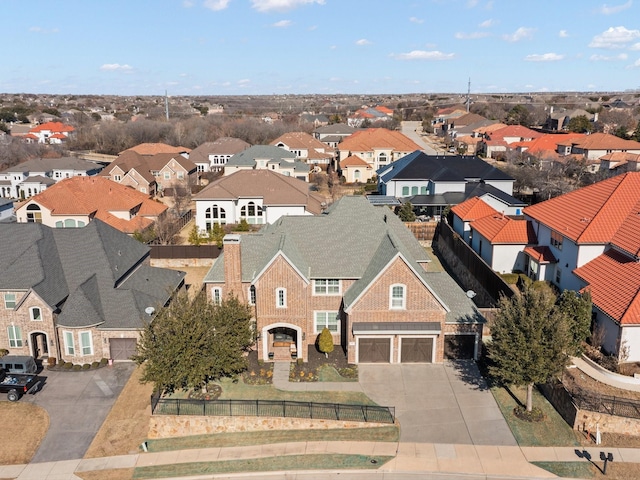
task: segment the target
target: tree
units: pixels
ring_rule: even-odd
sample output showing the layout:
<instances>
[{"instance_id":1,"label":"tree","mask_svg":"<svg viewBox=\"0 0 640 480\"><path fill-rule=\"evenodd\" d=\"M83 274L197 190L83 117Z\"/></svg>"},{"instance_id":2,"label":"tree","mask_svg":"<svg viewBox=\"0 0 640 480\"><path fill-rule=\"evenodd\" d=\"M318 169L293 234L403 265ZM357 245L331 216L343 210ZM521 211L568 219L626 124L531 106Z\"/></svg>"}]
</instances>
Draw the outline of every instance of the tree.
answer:
<instances>
[{"instance_id":1,"label":"tree","mask_svg":"<svg viewBox=\"0 0 640 480\"><path fill-rule=\"evenodd\" d=\"M318 347L319 351L325 354L325 357L328 357L328 353L331 353L334 349L333 338L329 329L326 326L321 332L318 337Z\"/></svg>"},{"instance_id":2,"label":"tree","mask_svg":"<svg viewBox=\"0 0 640 480\"><path fill-rule=\"evenodd\" d=\"M178 389L203 388L209 380L237 374L246 368L246 359L244 353L253 343L253 333L251 325L251 311L249 306L241 304L236 297L229 297L216 306L208 300L204 293L200 293L192 300L185 291L175 295L168 307L161 308L155 317L142 331L137 353L132 359L139 365L143 366L141 383L153 382L159 392L170 392Z\"/></svg>"},{"instance_id":3,"label":"tree","mask_svg":"<svg viewBox=\"0 0 640 480\"><path fill-rule=\"evenodd\" d=\"M581 133L589 133L594 131L594 126L590 120L584 115L580 115L571 118L568 123L567 128L570 132Z\"/></svg>"},{"instance_id":4,"label":"tree","mask_svg":"<svg viewBox=\"0 0 640 480\"><path fill-rule=\"evenodd\" d=\"M209 241L215 243L220 249L223 244L223 239L225 235L225 231L221 224L214 222L211 229L207 232Z\"/></svg>"},{"instance_id":5,"label":"tree","mask_svg":"<svg viewBox=\"0 0 640 480\"><path fill-rule=\"evenodd\" d=\"M631 139L637 142L640 142L640 122L639 120L634 131L632 135L631 134Z\"/></svg>"},{"instance_id":6,"label":"tree","mask_svg":"<svg viewBox=\"0 0 640 480\"><path fill-rule=\"evenodd\" d=\"M413 222L416 220L416 216L413 210L413 206L410 202L406 202L398 209L397 214L403 222Z\"/></svg>"},{"instance_id":7,"label":"tree","mask_svg":"<svg viewBox=\"0 0 640 480\"><path fill-rule=\"evenodd\" d=\"M564 290L558 299L557 306L560 312L567 320L571 343L568 353L572 355L580 355L583 351L583 344L590 335L592 312L592 302L590 293L587 291L581 294L571 290Z\"/></svg>"},{"instance_id":8,"label":"tree","mask_svg":"<svg viewBox=\"0 0 640 480\"><path fill-rule=\"evenodd\" d=\"M527 127L531 124L531 121L529 111L523 105L517 104L507 113L506 123L510 125L521 125Z\"/></svg>"},{"instance_id":9,"label":"tree","mask_svg":"<svg viewBox=\"0 0 640 480\"><path fill-rule=\"evenodd\" d=\"M625 140L628 140L629 138L628 132L628 128L624 126L617 126L613 131L613 135L614 135Z\"/></svg>"},{"instance_id":10,"label":"tree","mask_svg":"<svg viewBox=\"0 0 640 480\"><path fill-rule=\"evenodd\" d=\"M532 412L533 387L535 383L544 383L557 374L566 366L569 357L567 353L572 341L566 319L555 306L555 296L549 287L543 284L542 288L534 283L523 285L523 291L509 299L503 296L500 300L499 307L494 323L491 328L492 341L488 346L488 354L491 361L488 372L504 383L519 386L527 386L526 407L527 412Z\"/></svg>"},{"instance_id":11,"label":"tree","mask_svg":"<svg viewBox=\"0 0 640 480\"><path fill-rule=\"evenodd\" d=\"M202 242L202 237L200 234L198 226L194 223L189 233L188 239L189 243L196 246L201 244Z\"/></svg>"}]
</instances>

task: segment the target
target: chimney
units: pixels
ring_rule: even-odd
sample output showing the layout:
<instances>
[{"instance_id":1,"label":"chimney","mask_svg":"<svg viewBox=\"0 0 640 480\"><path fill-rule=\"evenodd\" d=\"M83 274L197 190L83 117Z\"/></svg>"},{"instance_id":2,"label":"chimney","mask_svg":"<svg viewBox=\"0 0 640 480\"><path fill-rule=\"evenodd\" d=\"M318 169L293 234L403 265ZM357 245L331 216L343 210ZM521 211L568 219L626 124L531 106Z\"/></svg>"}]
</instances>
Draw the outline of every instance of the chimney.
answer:
<instances>
[{"instance_id":1,"label":"chimney","mask_svg":"<svg viewBox=\"0 0 640 480\"><path fill-rule=\"evenodd\" d=\"M241 241L240 235L234 234L227 234L223 239L224 267L224 278L225 284L224 295L232 294L237 297L243 304L246 300L242 285Z\"/></svg>"}]
</instances>

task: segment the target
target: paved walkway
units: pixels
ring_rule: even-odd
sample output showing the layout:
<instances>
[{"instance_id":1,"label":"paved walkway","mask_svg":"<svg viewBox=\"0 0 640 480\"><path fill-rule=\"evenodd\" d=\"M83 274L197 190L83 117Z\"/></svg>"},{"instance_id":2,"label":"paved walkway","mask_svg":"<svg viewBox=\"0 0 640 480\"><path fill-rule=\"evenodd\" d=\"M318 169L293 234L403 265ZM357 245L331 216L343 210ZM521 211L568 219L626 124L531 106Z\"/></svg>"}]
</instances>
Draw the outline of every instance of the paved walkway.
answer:
<instances>
[{"instance_id":1,"label":"paved walkway","mask_svg":"<svg viewBox=\"0 0 640 480\"><path fill-rule=\"evenodd\" d=\"M581 452L588 451L592 459L597 460L603 450L599 448L548 447L486 446L439 444L354 442L301 442L257 446L196 449L154 453L145 453L112 457L8 466L0 466L0 478L16 478L20 480L78 480L74 472L94 471L196 462L209 462L279 456L285 455L350 453L371 456L395 456L395 458L375 471L367 470L369 476L385 473L421 473L423 479L427 473L454 474L464 474L466 478L487 478L491 477L531 479L557 478L552 474L531 464L535 461L587 461ZM640 449L627 449L607 448L605 452L613 454L615 462L640 463ZM323 472L315 472L319 478L325 478ZM284 474L275 474L277 478L285 478ZM289 471L286 479L294 478Z\"/></svg>"}]
</instances>

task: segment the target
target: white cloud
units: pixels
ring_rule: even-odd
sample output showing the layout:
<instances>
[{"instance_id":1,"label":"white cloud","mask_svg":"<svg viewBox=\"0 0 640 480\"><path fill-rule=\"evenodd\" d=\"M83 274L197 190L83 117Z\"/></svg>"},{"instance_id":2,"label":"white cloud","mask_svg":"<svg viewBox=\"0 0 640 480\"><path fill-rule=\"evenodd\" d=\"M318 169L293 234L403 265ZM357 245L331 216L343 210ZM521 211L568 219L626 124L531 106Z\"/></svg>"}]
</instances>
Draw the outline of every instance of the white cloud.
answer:
<instances>
[{"instance_id":1,"label":"white cloud","mask_svg":"<svg viewBox=\"0 0 640 480\"><path fill-rule=\"evenodd\" d=\"M190 8L194 6L194 2L191 0L183 0L182 5L186 8Z\"/></svg>"},{"instance_id":2,"label":"white cloud","mask_svg":"<svg viewBox=\"0 0 640 480\"><path fill-rule=\"evenodd\" d=\"M239 85L246 85L250 83L251 82L250 79L241 79L236 83Z\"/></svg>"},{"instance_id":3,"label":"white cloud","mask_svg":"<svg viewBox=\"0 0 640 480\"><path fill-rule=\"evenodd\" d=\"M481 28L489 28L495 26L498 22L492 19L488 19L480 23L479 26Z\"/></svg>"},{"instance_id":4,"label":"white cloud","mask_svg":"<svg viewBox=\"0 0 640 480\"><path fill-rule=\"evenodd\" d=\"M507 34L503 35L503 39L510 42L517 42L521 40L527 39L531 39L535 30L536 29L524 27L520 27L512 34Z\"/></svg>"},{"instance_id":5,"label":"white cloud","mask_svg":"<svg viewBox=\"0 0 640 480\"><path fill-rule=\"evenodd\" d=\"M361 46L370 45L371 43L369 40L365 39L360 39L355 42L356 45Z\"/></svg>"},{"instance_id":6,"label":"white cloud","mask_svg":"<svg viewBox=\"0 0 640 480\"><path fill-rule=\"evenodd\" d=\"M569 37L569 35L567 31L565 30L560 30L558 34L559 37L561 38L565 38Z\"/></svg>"},{"instance_id":7,"label":"white cloud","mask_svg":"<svg viewBox=\"0 0 640 480\"><path fill-rule=\"evenodd\" d=\"M326 0L251 0L253 8L260 12L281 11L287 11L308 4L313 4L324 5Z\"/></svg>"},{"instance_id":8,"label":"white cloud","mask_svg":"<svg viewBox=\"0 0 640 480\"><path fill-rule=\"evenodd\" d=\"M133 67L130 66L126 64L122 65L121 65L117 63L113 64L103 64L100 68L100 70L107 71L125 71L125 72L133 70Z\"/></svg>"},{"instance_id":9,"label":"white cloud","mask_svg":"<svg viewBox=\"0 0 640 480\"><path fill-rule=\"evenodd\" d=\"M425 20L415 17L410 17L409 20L412 23L422 24L424 21Z\"/></svg>"},{"instance_id":10,"label":"white cloud","mask_svg":"<svg viewBox=\"0 0 640 480\"><path fill-rule=\"evenodd\" d=\"M611 27L604 32L594 37L588 47L595 48L616 49L625 47L630 43L640 37L640 30L629 30L623 26Z\"/></svg>"},{"instance_id":11,"label":"white cloud","mask_svg":"<svg viewBox=\"0 0 640 480\"><path fill-rule=\"evenodd\" d=\"M219 11L223 10L227 8L230 0L205 0L204 5L207 8L214 11Z\"/></svg>"},{"instance_id":12,"label":"white cloud","mask_svg":"<svg viewBox=\"0 0 640 480\"><path fill-rule=\"evenodd\" d=\"M628 56L627 54L623 53L620 54L615 56L598 55L596 53L589 58L592 61L610 61L627 60Z\"/></svg>"},{"instance_id":13,"label":"white cloud","mask_svg":"<svg viewBox=\"0 0 640 480\"><path fill-rule=\"evenodd\" d=\"M280 28L284 28L288 27L292 25L292 22L289 20L283 20L276 22L271 25L273 27Z\"/></svg>"},{"instance_id":14,"label":"white cloud","mask_svg":"<svg viewBox=\"0 0 640 480\"><path fill-rule=\"evenodd\" d=\"M633 64L628 66L627 68L639 68L640 66L640 58L633 63Z\"/></svg>"},{"instance_id":15,"label":"white cloud","mask_svg":"<svg viewBox=\"0 0 640 480\"><path fill-rule=\"evenodd\" d=\"M38 26L34 26L29 28L30 32L46 34L57 33L59 32L59 29L55 28L51 29L46 29Z\"/></svg>"},{"instance_id":16,"label":"white cloud","mask_svg":"<svg viewBox=\"0 0 640 480\"><path fill-rule=\"evenodd\" d=\"M432 51L415 50L406 53L394 54L390 55L399 60L448 60L454 58L455 54L451 53L445 53L438 51Z\"/></svg>"},{"instance_id":17,"label":"white cloud","mask_svg":"<svg viewBox=\"0 0 640 480\"><path fill-rule=\"evenodd\" d=\"M627 9L632 6L632 0L630 0L625 3L620 5L609 6L608 4L604 4L599 10L601 14L608 15L618 13Z\"/></svg>"},{"instance_id":18,"label":"white cloud","mask_svg":"<svg viewBox=\"0 0 640 480\"><path fill-rule=\"evenodd\" d=\"M633 51L637 51L640 50L640 43L636 43L630 46L629 45L629 50Z\"/></svg>"},{"instance_id":19,"label":"white cloud","mask_svg":"<svg viewBox=\"0 0 640 480\"><path fill-rule=\"evenodd\" d=\"M472 32L470 33L458 32L454 35L456 39L466 40L467 39L474 39L485 38L491 35L487 32Z\"/></svg>"},{"instance_id":20,"label":"white cloud","mask_svg":"<svg viewBox=\"0 0 640 480\"><path fill-rule=\"evenodd\" d=\"M559 61L564 59L564 55L553 53L546 53L544 54L535 54L529 55L525 57L525 61L540 62L546 62Z\"/></svg>"}]
</instances>

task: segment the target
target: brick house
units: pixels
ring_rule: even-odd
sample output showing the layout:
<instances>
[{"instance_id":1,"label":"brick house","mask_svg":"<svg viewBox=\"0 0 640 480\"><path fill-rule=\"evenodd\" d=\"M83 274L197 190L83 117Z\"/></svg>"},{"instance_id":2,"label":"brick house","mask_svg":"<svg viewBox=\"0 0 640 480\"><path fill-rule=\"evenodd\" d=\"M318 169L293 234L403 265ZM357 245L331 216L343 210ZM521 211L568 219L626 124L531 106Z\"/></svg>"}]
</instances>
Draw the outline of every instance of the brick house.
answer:
<instances>
[{"instance_id":1,"label":"brick house","mask_svg":"<svg viewBox=\"0 0 640 480\"><path fill-rule=\"evenodd\" d=\"M204 278L207 295L216 303L229 293L254 306L259 359L290 360L292 356L305 359L324 326L331 331L335 343L346 352L350 363L442 362L445 357L476 358L484 320L471 301L449 275L443 272L429 272L429 256L401 221L385 207L374 207L363 197L343 197L322 215L282 217L256 234L226 236L222 255Z\"/></svg>"},{"instance_id":2,"label":"brick house","mask_svg":"<svg viewBox=\"0 0 640 480\"><path fill-rule=\"evenodd\" d=\"M39 223L15 224L0 224L0 243L3 247L0 256L0 268L4 274L0 278L0 348L6 348L13 355L32 355L37 358L51 357L79 364L91 363L106 358L125 360L134 353L140 331L152 310L166 305L172 293L184 284L184 272L149 266L149 248L97 219L82 228L50 228Z\"/></svg>"}]
</instances>

